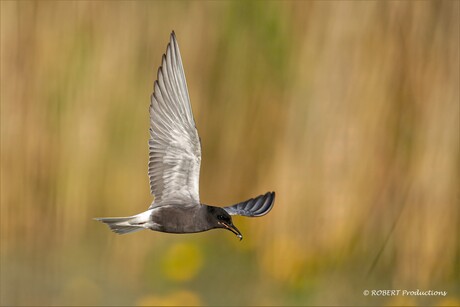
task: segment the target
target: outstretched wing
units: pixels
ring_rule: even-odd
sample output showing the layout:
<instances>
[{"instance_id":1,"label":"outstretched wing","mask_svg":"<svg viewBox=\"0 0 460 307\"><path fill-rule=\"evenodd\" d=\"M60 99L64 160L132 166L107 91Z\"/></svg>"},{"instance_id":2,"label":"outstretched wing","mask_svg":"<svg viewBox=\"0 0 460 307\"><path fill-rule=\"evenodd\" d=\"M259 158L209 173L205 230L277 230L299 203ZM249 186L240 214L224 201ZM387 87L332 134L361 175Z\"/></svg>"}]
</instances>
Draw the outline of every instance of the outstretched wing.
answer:
<instances>
[{"instance_id":1,"label":"outstretched wing","mask_svg":"<svg viewBox=\"0 0 460 307\"><path fill-rule=\"evenodd\" d=\"M162 64L158 70L157 80L154 84L154 92L151 97L150 114L149 165L148 171L151 191L155 198L150 208L167 204L200 204L199 193L199 176L201 160L201 146L199 136L195 124L190 103L179 47L174 32L172 32L166 52L162 59Z\"/></svg>"},{"instance_id":2,"label":"outstretched wing","mask_svg":"<svg viewBox=\"0 0 460 307\"><path fill-rule=\"evenodd\" d=\"M264 195L261 195L255 198L252 198L246 201L230 206L224 208L228 214L233 215L238 215L252 217L257 217L262 216L266 214L273 208L275 197L275 192L269 192Z\"/></svg>"}]
</instances>

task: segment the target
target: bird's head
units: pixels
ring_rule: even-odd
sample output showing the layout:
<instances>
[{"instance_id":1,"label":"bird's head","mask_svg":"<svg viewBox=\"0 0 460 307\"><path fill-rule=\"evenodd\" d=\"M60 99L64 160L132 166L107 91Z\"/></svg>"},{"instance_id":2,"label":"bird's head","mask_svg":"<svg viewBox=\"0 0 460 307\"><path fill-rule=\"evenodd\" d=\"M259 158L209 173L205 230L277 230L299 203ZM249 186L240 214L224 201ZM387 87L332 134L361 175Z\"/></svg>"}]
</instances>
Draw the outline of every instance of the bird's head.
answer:
<instances>
[{"instance_id":1,"label":"bird's head","mask_svg":"<svg viewBox=\"0 0 460 307\"><path fill-rule=\"evenodd\" d=\"M218 207L208 206L208 217L214 228L223 228L233 232L241 241L243 237L239 230L233 225L232 219L230 215L222 208Z\"/></svg>"}]
</instances>

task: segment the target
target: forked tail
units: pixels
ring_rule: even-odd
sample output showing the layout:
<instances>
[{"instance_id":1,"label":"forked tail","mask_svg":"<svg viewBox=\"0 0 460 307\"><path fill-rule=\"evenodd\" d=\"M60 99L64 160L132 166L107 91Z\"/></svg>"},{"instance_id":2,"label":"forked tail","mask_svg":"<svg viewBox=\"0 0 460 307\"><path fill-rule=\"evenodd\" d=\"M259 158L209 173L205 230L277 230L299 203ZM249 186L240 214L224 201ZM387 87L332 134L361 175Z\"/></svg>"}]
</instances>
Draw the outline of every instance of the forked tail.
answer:
<instances>
[{"instance_id":1,"label":"forked tail","mask_svg":"<svg viewBox=\"0 0 460 307\"><path fill-rule=\"evenodd\" d=\"M113 217L105 218L95 218L95 220L100 221L108 225L109 228L114 232L118 234L125 234L134 232L149 228L148 226L150 218L151 210L146 211L141 213L140 214L128 217L119 217L111 218Z\"/></svg>"}]
</instances>

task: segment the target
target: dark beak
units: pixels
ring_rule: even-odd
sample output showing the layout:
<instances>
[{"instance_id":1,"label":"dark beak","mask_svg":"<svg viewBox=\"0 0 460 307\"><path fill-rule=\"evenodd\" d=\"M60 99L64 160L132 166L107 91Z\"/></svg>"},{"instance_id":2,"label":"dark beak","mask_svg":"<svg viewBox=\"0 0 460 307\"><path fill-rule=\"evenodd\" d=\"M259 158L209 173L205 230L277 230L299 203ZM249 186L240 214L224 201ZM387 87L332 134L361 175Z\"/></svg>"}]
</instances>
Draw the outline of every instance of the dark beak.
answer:
<instances>
[{"instance_id":1,"label":"dark beak","mask_svg":"<svg viewBox=\"0 0 460 307\"><path fill-rule=\"evenodd\" d=\"M223 222L218 222L223 226L228 230L229 230L235 234L240 240L240 242L243 238L243 237L240 231L232 224L228 224Z\"/></svg>"}]
</instances>

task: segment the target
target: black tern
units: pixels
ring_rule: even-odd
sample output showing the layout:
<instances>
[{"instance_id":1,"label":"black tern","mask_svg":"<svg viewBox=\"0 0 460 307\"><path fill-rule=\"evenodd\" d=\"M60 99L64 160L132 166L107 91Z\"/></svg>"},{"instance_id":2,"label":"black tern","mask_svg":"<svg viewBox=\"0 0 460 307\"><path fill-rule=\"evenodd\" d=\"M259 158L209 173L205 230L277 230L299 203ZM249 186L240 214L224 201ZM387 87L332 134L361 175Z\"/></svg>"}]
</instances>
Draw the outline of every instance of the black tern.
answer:
<instances>
[{"instance_id":1,"label":"black tern","mask_svg":"<svg viewBox=\"0 0 460 307\"><path fill-rule=\"evenodd\" d=\"M267 214L274 206L275 192L270 192L227 207L218 207L202 204L199 195L199 179L201 160L201 143L195 123L191 107L185 76L178 44L173 30L170 36L170 41L162 58L162 63L158 70L150 105L150 129L148 174L150 181L150 189L154 199L147 211L128 217L104 218L95 219L107 224L112 231L118 234L126 234L145 229L169 233L194 233L220 228L229 230L242 240L242 235L232 222L232 215L237 215L251 217L258 217Z\"/></svg>"}]
</instances>

